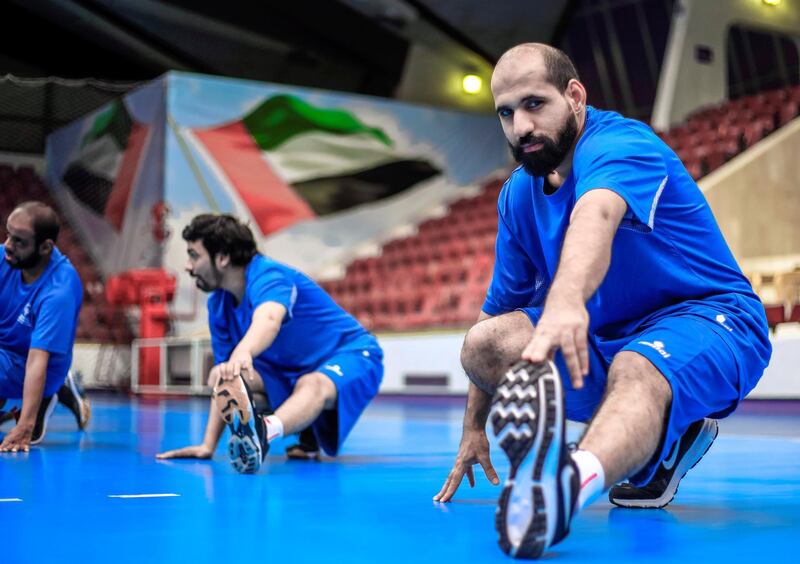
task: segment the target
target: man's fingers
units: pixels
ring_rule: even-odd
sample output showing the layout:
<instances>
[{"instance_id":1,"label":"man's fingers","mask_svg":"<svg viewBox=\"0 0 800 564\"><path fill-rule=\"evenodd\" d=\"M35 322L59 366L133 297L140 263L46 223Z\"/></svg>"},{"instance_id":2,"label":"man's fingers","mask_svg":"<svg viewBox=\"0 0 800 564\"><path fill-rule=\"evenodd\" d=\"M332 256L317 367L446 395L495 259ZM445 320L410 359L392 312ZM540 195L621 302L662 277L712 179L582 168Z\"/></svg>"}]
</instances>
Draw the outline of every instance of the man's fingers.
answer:
<instances>
[{"instance_id":1,"label":"man's fingers","mask_svg":"<svg viewBox=\"0 0 800 564\"><path fill-rule=\"evenodd\" d=\"M220 373L221 379L227 381L233 379L233 368L231 363L224 363L220 365Z\"/></svg>"},{"instance_id":2,"label":"man's fingers","mask_svg":"<svg viewBox=\"0 0 800 564\"><path fill-rule=\"evenodd\" d=\"M449 486L452 475L452 471L448 476L445 482L440 490L433 498L434 501L442 501L442 499Z\"/></svg>"},{"instance_id":3,"label":"man's fingers","mask_svg":"<svg viewBox=\"0 0 800 564\"><path fill-rule=\"evenodd\" d=\"M468 466L466 470L466 473L470 487L474 489L475 483L474 474L472 466Z\"/></svg>"},{"instance_id":4,"label":"man's fingers","mask_svg":"<svg viewBox=\"0 0 800 564\"><path fill-rule=\"evenodd\" d=\"M584 376L588 375L590 370L588 348L588 340L585 332L581 332L576 337L576 345L577 353L581 369L581 375Z\"/></svg>"},{"instance_id":5,"label":"man's fingers","mask_svg":"<svg viewBox=\"0 0 800 564\"><path fill-rule=\"evenodd\" d=\"M581 387L577 383L581 381L581 369L574 340L571 335L570 336L566 336L561 344L561 349L569 374L573 387L577 388Z\"/></svg>"},{"instance_id":6,"label":"man's fingers","mask_svg":"<svg viewBox=\"0 0 800 564\"><path fill-rule=\"evenodd\" d=\"M535 331L533 337L523 353L522 358L535 363L546 361L551 355L557 347L553 338L547 331Z\"/></svg>"},{"instance_id":7,"label":"man's fingers","mask_svg":"<svg viewBox=\"0 0 800 564\"><path fill-rule=\"evenodd\" d=\"M479 462L484 470L486 476L489 481L494 485L499 484L499 478L488 456L484 459Z\"/></svg>"},{"instance_id":8,"label":"man's fingers","mask_svg":"<svg viewBox=\"0 0 800 564\"><path fill-rule=\"evenodd\" d=\"M458 471L454 468L451 472L447 482L437 501L446 502L450 500L459 487L463 479L464 474L460 471Z\"/></svg>"},{"instance_id":9,"label":"man's fingers","mask_svg":"<svg viewBox=\"0 0 800 564\"><path fill-rule=\"evenodd\" d=\"M455 477L451 480L442 500L446 502L450 500L459 487L463 479L463 473L456 478Z\"/></svg>"}]
</instances>

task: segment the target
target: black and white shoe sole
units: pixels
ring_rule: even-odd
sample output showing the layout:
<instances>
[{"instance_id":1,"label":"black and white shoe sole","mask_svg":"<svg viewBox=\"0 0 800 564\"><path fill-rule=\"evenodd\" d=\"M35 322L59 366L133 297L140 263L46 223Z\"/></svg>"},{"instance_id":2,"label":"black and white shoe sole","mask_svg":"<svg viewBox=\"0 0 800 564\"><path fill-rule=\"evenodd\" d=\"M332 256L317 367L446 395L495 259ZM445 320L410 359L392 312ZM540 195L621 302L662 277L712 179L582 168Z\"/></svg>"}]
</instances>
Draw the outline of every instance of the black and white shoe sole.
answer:
<instances>
[{"instance_id":1,"label":"black and white shoe sole","mask_svg":"<svg viewBox=\"0 0 800 564\"><path fill-rule=\"evenodd\" d=\"M262 461L262 448L255 427L255 416L245 384L240 377L232 380L220 380L214 390L214 398L221 417L227 423L231 433L228 445L228 452L231 465L240 473L255 473L260 469Z\"/></svg>"},{"instance_id":2,"label":"black and white shoe sole","mask_svg":"<svg viewBox=\"0 0 800 564\"><path fill-rule=\"evenodd\" d=\"M609 501L615 505L625 508L650 509L662 508L671 503L677 493L679 484L688 471L695 467L708 451L718 435L718 424L716 420L706 418L702 428L692 445L678 463L678 465L662 495L657 498L647 499L625 499L609 496Z\"/></svg>"},{"instance_id":3,"label":"black and white shoe sole","mask_svg":"<svg viewBox=\"0 0 800 564\"><path fill-rule=\"evenodd\" d=\"M501 447L509 458L511 468L499 500L496 515L496 528L499 534L499 543L503 551L513 557L535 559L541 556L554 537L559 515L559 464L564 441L563 393L557 370L551 361L538 364L521 362L512 367L503 378L493 399L490 417L491 425Z\"/></svg>"}]
</instances>

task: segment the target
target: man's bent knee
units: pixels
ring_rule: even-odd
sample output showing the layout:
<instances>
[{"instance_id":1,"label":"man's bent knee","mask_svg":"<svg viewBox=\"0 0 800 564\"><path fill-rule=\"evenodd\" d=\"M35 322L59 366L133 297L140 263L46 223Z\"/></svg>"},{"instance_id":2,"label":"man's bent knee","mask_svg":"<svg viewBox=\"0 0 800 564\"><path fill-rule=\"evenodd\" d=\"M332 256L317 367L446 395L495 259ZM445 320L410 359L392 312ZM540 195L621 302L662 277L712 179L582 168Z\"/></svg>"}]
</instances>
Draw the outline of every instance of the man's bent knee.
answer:
<instances>
[{"instance_id":1,"label":"man's bent knee","mask_svg":"<svg viewBox=\"0 0 800 564\"><path fill-rule=\"evenodd\" d=\"M499 379L509 366L520 358L522 351L529 341L533 332L533 326L525 313L516 311L484 320L473 326L466 335L461 352L461 363L470 380L479 388L488 393L493 393Z\"/></svg>"},{"instance_id":2,"label":"man's bent knee","mask_svg":"<svg viewBox=\"0 0 800 564\"><path fill-rule=\"evenodd\" d=\"M648 397L667 404L671 401L672 391L668 380L647 358L636 352L630 351L622 351L615 356L610 368L608 376L608 385L610 389L619 386L635 387Z\"/></svg>"},{"instance_id":3,"label":"man's bent knee","mask_svg":"<svg viewBox=\"0 0 800 564\"><path fill-rule=\"evenodd\" d=\"M314 396L322 399L324 403L324 409L333 409L336 405L338 394L336 386L330 377L320 372L313 372L300 377L295 384L295 391L301 389L308 389L312 392Z\"/></svg>"}]
</instances>

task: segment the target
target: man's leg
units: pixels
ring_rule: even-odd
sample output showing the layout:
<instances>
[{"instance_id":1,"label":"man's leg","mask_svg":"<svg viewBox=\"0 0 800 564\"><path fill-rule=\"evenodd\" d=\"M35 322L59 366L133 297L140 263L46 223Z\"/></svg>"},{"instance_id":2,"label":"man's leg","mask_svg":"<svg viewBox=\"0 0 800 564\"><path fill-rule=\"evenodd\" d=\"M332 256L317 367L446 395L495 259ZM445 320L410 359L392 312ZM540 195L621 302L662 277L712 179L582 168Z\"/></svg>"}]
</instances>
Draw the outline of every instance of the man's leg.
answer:
<instances>
[{"instance_id":1,"label":"man's leg","mask_svg":"<svg viewBox=\"0 0 800 564\"><path fill-rule=\"evenodd\" d=\"M273 412L271 408L264 414L267 425L267 435L269 442L285 435L295 434L308 428L319 416L323 411L335 408L338 393L335 385L330 377L320 372L313 372L300 377L297 381L292 392L286 400ZM257 404L261 396L269 403L263 379L257 372L245 374L245 381Z\"/></svg>"},{"instance_id":2,"label":"man's leg","mask_svg":"<svg viewBox=\"0 0 800 564\"><path fill-rule=\"evenodd\" d=\"M77 425L80 430L84 430L87 426L91 417L91 403L84 391L80 386L74 373L71 369L67 374L66 378L63 384L57 392L58 402L68 408L73 414L76 420Z\"/></svg>"},{"instance_id":3,"label":"man's leg","mask_svg":"<svg viewBox=\"0 0 800 564\"><path fill-rule=\"evenodd\" d=\"M579 444L579 449L590 452L599 460L605 475L605 489L638 471L650 460L659 444L672 395L669 383L650 361L635 352L623 351L615 357L609 372L605 396Z\"/></svg>"},{"instance_id":4,"label":"man's leg","mask_svg":"<svg viewBox=\"0 0 800 564\"><path fill-rule=\"evenodd\" d=\"M287 400L275 411L275 415L281 422L283 427L282 434L294 434L305 429L315 421L324 410L330 410L335 408L338 395L336 387L330 377L320 372L314 372L305 375L297 380L294 390Z\"/></svg>"},{"instance_id":5,"label":"man's leg","mask_svg":"<svg viewBox=\"0 0 800 564\"><path fill-rule=\"evenodd\" d=\"M269 447L269 442L287 434L296 433L312 425L323 449L333 455L364 409L377 392L383 374L382 351L377 346L366 349L344 351L332 357L316 371L299 377L285 400L275 402L280 404L276 412L261 413L255 404L254 397L265 390L264 381L256 374L246 374L245 378L218 382L215 392L215 401L220 414L231 430L232 435L229 444L229 454L233 465L241 472L255 472L260 466Z\"/></svg>"}]
</instances>

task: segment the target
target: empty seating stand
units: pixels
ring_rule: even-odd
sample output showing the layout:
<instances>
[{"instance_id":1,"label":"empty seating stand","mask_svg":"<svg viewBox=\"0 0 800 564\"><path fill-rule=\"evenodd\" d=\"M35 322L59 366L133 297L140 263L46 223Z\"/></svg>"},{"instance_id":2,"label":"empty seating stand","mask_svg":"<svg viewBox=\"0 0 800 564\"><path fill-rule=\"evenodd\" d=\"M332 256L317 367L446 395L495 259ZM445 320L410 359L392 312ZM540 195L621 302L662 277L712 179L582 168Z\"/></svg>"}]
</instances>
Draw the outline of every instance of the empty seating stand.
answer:
<instances>
[{"instance_id":1,"label":"empty seating stand","mask_svg":"<svg viewBox=\"0 0 800 564\"><path fill-rule=\"evenodd\" d=\"M696 111L682 124L660 134L661 138L677 153L693 178L698 179L718 168L735 156L800 115L800 86L793 86L741 98Z\"/></svg>"},{"instance_id":2,"label":"empty seating stand","mask_svg":"<svg viewBox=\"0 0 800 564\"><path fill-rule=\"evenodd\" d=\"M60 214L61 228L57 245L75 267L81 279L84 291L83 304L80 314L76 337L77 341L116 344L129 344L134 336L124 311L107 303L103 291L103 282L92 260L84 249L79 239L64 216ZM49 205L59 212L59 206L49 195L42 180L31 166L14 167L7 164L0 164L0 216L5 220L10 212L21 202L31 200L41 201ZM0 235L5 239L5 221L0 226Z\"/></svg>"},{"instance_id":3,"label":"empty seating stand","mask_svg":"<svg viewBox=\"0 0 800 564\"><path fill-rule=\"evenodd\" d=\"M474 322L479 313L491 275L494 259L494 242L497 226L496 200L503 182L494 181L487 184L479 195L460 200L451 205L446 216L421 222L415 235L395 240L384 245L380 256L354 260L348 267L344 279L324 282L323 287L346 309L355 315L364 325L373 330L410 330L428 327L464 327Z\"/></svg>"}]
</instances>

